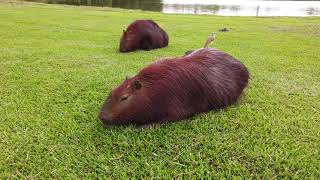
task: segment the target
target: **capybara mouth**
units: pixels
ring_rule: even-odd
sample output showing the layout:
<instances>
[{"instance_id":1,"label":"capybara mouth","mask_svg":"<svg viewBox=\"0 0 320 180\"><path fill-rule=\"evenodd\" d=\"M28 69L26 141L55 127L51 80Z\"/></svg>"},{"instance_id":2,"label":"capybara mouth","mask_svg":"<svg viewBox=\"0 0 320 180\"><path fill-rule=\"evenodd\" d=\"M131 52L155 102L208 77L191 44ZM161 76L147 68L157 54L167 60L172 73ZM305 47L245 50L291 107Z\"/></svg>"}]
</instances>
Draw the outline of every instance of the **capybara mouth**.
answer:
<instances>
[{"instance_id":1,"label":"capybara mouth","mask_svg":"<svg viewBox=\"0 0 320 180\"><path fill-rule=\"evenodd\" d=\"M125 53L129 51L126 49L120 49L120 53L121 52Z\"/></svg>"},{"instance_id":2,"label":"capybara mouth","mask_svg":"<svg viewBox=\"0 0 320 180\"><path fill-rule=\"evenodd\" d=\"M99 115L99 119L100 119L102 123L108 125L112 123L112 121L108 114L106 113L102 113L102 111Z\"/></svg>"},{"instance_id":3,"label":"capybara mouth","mask_svg":"<svg viewBox=\"0 0 320 180\"><path fill-rule=\"evenodd\" d=\"M124 123L127 121L116 120L116 121L110 118L110 115L106 114L100 113L99 118L101 121L103 125L103 127L107 127L106 128L117 126L122 125L124 125L128 123Z\"/></svg>"}]
</instances>

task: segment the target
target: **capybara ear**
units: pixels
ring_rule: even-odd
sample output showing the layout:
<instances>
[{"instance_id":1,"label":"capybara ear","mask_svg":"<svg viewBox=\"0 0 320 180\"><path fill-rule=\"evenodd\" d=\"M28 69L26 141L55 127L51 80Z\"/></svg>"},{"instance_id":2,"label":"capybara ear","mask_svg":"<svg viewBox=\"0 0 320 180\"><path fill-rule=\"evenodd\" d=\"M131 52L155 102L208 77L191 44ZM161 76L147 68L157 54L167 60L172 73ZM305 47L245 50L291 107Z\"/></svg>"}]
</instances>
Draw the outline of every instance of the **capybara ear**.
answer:
<instances>
[{"instance_id":1,"label":"capybara ear","mask_svg":"<svg viewBox=\"0 0 320 180\"><path fill-rule=\"evenodd\" d=\"M136 81L133 81L132 86L133 91L141 89L142 85L141 84L138 80L134 80Z\"/></svg>"}]
</instances>

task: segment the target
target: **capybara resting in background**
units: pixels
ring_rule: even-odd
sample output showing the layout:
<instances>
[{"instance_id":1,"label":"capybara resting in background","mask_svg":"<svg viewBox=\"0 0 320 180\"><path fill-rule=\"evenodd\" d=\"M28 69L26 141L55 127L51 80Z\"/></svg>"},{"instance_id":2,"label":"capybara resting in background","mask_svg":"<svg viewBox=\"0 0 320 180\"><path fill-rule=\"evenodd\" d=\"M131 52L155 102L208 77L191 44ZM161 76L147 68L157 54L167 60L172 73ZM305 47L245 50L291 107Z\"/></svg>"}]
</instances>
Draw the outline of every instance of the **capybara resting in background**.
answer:
<instances>
[{"instance_id":1,"label":"capybara resting in background","mask_svg":"<svg viewBox=\"0 0 320 180\"><path fill-rule=\"evenodd\" d=\"M153 21L151 20L136 20L128 26L126 31L123 32L120 43L120 49L119 47L120 52L128 52L133 51L139 49L148 50L165 47L169 44L168 43L169 39L167 33Z\"/></svg>"},{"instance_id":2,"label":"capybara resting in background","mask_svg":"<svg viewBox=\"0 0 320 180\"><path fill-rule=\"evenodd\" d=\"M246 67L240 62L228 54L217 49L207 48L201 48L186 56L158 61L145 67L135 76L131 78L126 78L123 83L113 90L103 105L99 117L105 125L122 125L131 123L139 126L185 119L195 114L229 106L235 103L241 95L248 83L249 73Z\"/></svg>"}]
</instances>

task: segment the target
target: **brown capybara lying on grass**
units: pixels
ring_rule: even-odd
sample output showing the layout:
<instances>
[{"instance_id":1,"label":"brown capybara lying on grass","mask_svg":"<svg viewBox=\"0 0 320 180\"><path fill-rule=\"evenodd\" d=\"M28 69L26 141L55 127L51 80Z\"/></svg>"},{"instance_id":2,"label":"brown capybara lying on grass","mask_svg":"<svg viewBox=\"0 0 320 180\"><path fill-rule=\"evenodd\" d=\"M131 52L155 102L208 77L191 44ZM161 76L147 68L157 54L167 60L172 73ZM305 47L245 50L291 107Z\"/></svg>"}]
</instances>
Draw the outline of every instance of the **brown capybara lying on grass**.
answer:
<instances>
[{"instance_id":1,"label":"brown capybara lying on grass","mask_svg":"<svg viewBox=\"0 0 320 180\"><path fill-rule=\"evenodd\" d=\"M99 117L105 125L123 125L132 123L139 126L181 120L196 114L220 108L224 108L233 104L238 100L248 83L249 73L246 67L240 62L228 54L217 49L207 48L201 48L185 56L171 59L161 60L149 65L141 70L137 75L131 78L126 78L123 83L113 90L103 105Z\"/></svg>"},{"instance_id":2,"label":"brown capybara lying on grass","mask_svg":"<svg viewBox=\"0 0 320 180\"><path fill-rule=\"evenodd\" d=\"M151 20L136 20L128 26L126 31L123 32L120 43L120 49L119 47L120 52L128 52L133 51L139 49L148 50L165 47L169 44L168 43L169 39L167 33L153 21Z\"/></svg>"}]
</instances>

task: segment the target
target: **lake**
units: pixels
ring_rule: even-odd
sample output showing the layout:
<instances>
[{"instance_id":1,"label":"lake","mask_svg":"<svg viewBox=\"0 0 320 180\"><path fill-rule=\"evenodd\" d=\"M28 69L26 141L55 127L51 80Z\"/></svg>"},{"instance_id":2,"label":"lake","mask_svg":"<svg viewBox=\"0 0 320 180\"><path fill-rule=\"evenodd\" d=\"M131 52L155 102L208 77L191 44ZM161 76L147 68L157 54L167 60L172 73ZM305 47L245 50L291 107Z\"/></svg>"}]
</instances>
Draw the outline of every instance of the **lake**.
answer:
<instances>
[{"instance_id":1,"label":"lake","mask_svg":"<svg viewBox=\"0 0 320 180\"><path fill-rule=\"evenodd\" d=\"M281 1L247 0L30 0L33 1L54 4L59 4L80 5L91 6L112 7L128 9L137 9L167 13L199 14L207 14L227 16L320 16L320 1Z\"/></svg>"}]
</instances>

